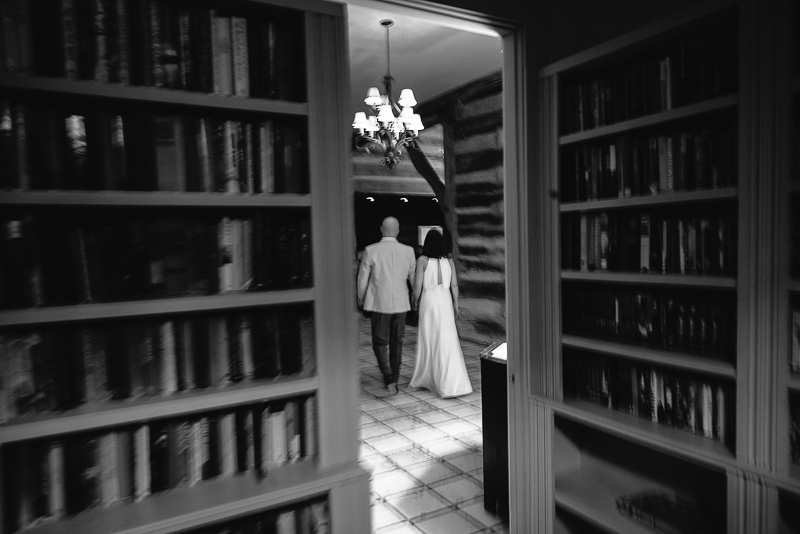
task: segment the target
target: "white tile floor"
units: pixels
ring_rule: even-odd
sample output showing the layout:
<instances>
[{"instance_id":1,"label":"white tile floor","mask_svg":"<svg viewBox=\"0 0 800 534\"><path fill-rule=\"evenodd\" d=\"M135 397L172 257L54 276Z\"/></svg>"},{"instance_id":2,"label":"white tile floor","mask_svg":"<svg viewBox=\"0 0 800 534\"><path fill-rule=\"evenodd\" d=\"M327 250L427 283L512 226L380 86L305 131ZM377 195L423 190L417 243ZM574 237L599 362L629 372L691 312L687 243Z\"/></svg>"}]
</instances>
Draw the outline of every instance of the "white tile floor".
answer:
<instances>
[{"instance_id":1,"label":"white tile floor","mask_svg":"<svg viewBox=\"0 0 800 534\"><path fill-rule=\"evenodd\" d=\"M374 534L508 534L508 524L483 508L483 479L480 360L479 353L485 346L462 340L462 349L475 393L454 399L442 399L427 390L409 388L408 383L414 370L417 333L416 328L406 327L403 362L400 374L400 393L391 395L383 389L382 380L371 345L369 321L361 320L359 358L361 385L361 441L360 456L362 465L372 472L371 482L372 524Z\"/></svg>"}]
</instances>

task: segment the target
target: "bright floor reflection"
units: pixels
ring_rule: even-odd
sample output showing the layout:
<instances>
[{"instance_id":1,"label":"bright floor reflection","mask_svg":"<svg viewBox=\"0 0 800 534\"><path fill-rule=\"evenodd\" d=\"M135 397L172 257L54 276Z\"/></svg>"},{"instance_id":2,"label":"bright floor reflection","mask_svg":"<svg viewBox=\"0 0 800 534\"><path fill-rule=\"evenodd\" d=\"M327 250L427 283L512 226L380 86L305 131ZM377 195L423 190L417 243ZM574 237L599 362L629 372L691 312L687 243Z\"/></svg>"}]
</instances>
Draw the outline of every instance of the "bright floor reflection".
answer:
<instances>
[{"instance_id":1,"label":"bright floor reflection","mask_svg":"<svg viewBox=\"0 0 800 534\"><path fill-rule=\"evenodd\" d=\"M399 393L391 396L384 390L371 345L369 321L361 320L360 331L359 360L361 383L361 438L360 456L362 465L372 472L370 492L373 530L375 534L473 534L508 533L508 524L483 508L483 478L481 404L481 382L479 353L485 346L462 340L462 347L474 392L456 399L442 399L426 390L411 390L407 386L414 369L417 329L407 326Z\"/></svg>"}]
</instances>

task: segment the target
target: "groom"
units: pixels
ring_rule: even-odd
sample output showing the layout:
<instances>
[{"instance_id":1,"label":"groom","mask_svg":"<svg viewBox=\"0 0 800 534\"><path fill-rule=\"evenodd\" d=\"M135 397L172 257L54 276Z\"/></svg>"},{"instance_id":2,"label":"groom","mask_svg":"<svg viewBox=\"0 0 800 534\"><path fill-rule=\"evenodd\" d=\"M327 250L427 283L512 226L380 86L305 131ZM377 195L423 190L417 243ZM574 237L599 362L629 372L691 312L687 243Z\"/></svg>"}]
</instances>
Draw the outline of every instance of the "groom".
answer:
<instances>
[{"instance_id":1,"label":"groom","mask_svg":"<svg viewBox=\"0 0 800 534\"><path fill-rule=\"evenodd\" d=\"M361 309L371 312L371 324L373 348L387 389L394 383L395 391L399 391L398 380L401 363L406 312L410 311L408 282L413 285L416 259L412 247L399 243L396 238L399 232L399 221L393 217L388 217L383 220L381 228L382 238L379 242L366 247L361 262L358 275L358 304Z\"/></svg>"}]
</instances>

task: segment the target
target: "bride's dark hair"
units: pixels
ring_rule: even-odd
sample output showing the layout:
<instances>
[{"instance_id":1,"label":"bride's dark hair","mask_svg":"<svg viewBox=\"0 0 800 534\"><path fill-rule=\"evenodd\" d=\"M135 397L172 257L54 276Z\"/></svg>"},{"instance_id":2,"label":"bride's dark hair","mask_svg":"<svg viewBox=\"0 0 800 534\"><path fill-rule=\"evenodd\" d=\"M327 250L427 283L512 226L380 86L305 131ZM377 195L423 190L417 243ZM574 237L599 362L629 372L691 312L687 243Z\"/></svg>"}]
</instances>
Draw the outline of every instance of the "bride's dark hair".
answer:
<instances>
[{"instance_id":1,"label":"bride's dark hair","mask_svg":"<svg viewBox=\"0 0 800 534\"><path fill-rule=\"evenodd\" d=\"M429 258L444 258L446 254L443 237L441 233L435 229L431 229L426 235L422 251L422 255L426 256Z\"/></svg>"}]
</instances>

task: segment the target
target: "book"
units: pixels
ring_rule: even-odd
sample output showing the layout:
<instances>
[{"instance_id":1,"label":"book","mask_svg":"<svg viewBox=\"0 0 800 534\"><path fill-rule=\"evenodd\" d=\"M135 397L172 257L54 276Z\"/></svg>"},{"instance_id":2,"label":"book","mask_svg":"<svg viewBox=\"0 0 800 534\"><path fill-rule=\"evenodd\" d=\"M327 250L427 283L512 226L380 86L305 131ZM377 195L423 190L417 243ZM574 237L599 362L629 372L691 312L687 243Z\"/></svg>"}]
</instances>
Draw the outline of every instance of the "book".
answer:
<instances>
[{"instance_id":1,"label":"book","mask_svg":"<svg viewBox=\"0 0 800 534\"><path fill-rule=\"evenodd\" d=\"M271 452L269 459L269 467L275 467L285 464L289 459L289 447L287 431L287 417L285 408L279 409L276 405L275 410L270 409L269 418L269 436L270 440L269 449Z\"/></svg>"},{"instance_id":2,"label":"book","mask_svg":"<svg viewBox=\"0 0 800 534\"><path fill-rule=\"evenodd\" d=\"M225 316L220 315L209 317L207 324L208 329L206 333L209 355L209 385L213 387L223 387L232 383L231 366L229 351L229 334Z\"/></svg>"},{"instance_id":3,"label":"book","mask_svg":"<svg viewBox=\"0 0 800 534\"><path fill-rule=\"evenodd\" d=\"M227 217L223 217L218 224L218 235L217 239L218 247L218 287L220 293L232 291L235 289L235 271L234 260L235 256L234 249L235 244L234 223L234 219Z\"/></svg>"},{"instance_id":4,"label":"book","mask_svg":"<svg viewBox=\"0 0 800 534\"><path fill-rule=\"evenodd\" d=\"M170 463L169 476L169 484L172 488L187 484L189 483L192 458L191 437L192 439L192 426L186 421L170 423L168 430L169 434L169 459Z\"/></svg>"},{"instance_id":5,"label":"book","mask_svg":"<svg viewBox=\"0 0 800 534\"><path fill-rule=\"evenodd\" d=\"M53 440L47 446L47 477L48 487L47 491L49 516L54 519L59 519L65 514L66 506L66 490L64 474L65 465L64 450L64 442L59 440Z\"/></svg>"},{"instance_id":6,"label":"book","mask_svg":"<svg viewBox=\"0 0 800 534\"><path fill-rule=\"evenodd\" d=\"M134 430L134 444L133 448L134 468L134 497L137 502L149 495L151 491L150 444L150 427L147 425L143 425Z\"/></svg>"},{"instance_id":7,"label":"book","mask_svg":"<svg viewBox=\"0 0 800 534\"><path fill-rule=\"evenodd\" d=\"M221 476L229 476L235 473L237 465L237 453L235 419L235 413L228 413L220 416L219 421L219 448L220 454Z\"/></svg>"},{"instance_id":8,"label":"book","mask_svg":"<svg viewBox=\"0 0 800 534\"><path fill-rule=\"evenodd\" d=\"M157 191L187 191L187 181L183 121L181 117L156 115L154 118L155 136L154 140L155 146L157 177Z\"/></svg>"},{"instance_id":9,"label":"book","mask_svg":"<svg viewBox=\"0 0 800 534\"><path fill-rule=\"evenodd\" d=\"M117 435L112 432L100 436L99 443L100 489L101 501L102 507L107 507L117 502L120 498L120 479L118 471L119 452L118 447Z\"/></svg>"},{"instance_id":10,"label":"book","mask_svg":"<svg viewBox=\"0 0 800 534\"><path fill-rule=\"evenodd\" d=\"M205 462L204 455L203 423L201 419L192 422L190 427L189 444L190 449L189 454L188 477L188 484L190 487L195 485L203 480L203 466ZM207 420L204 427L207 433Z\"/></svg>"},{"instance_id":11,"label":"book","mask_svg":"<svg viewBox=\"0 0 800 534\"><path fill-rule=\"evenodd\" d=\"M273 456L271 430L271 414L270 407L268 404L256 410L256 421L255 428L257 432L256 456L258 475L261 478L265 477L272 466L273 468Z\"/></svg>"},{"instance_id":12,"label":"book","mask_svg":"<svg viewBox=\"0 0 800 534\"><path fill-rule=\"evenodd\" d=\"M303 412L302 457L310 457L317 454L317 420L316 397L308 396L303 403Z\"/></svg>"},{"instance_id":13,"label":"book","mask_svg":"<svg viewBox=\"0 0 800 534\"><path fill-rule=\"evenodd\" d=\"M233 94L237 96L250 97L250 92L248 44L247 22L245 18L234 16L230 18L231 30L230 29L231 54L232 58Z\"/></svg>"},{"instance_id":14,"label":"book","mask_svg":"<svg viewBox=\"0 0 800 534\"><path fill-rule=\"evenodd\" d=\"M231 22L230 17L220 16L213 12L212 17L212 45L213 65L214 93L225 95L233 95L233 70L231 40Z\"/></svg>"},{"instance_id":15,"label":"book","mask_svg":"<svg viewBox=\"0 0 800 534\"><path fill-rule=\"evenodd\" d=\"M65 502L67 514L72 515L101 504L102 496L101 475L102 471L101 464L99 436L89 434L73 436L65 440L64 451L64 458L70 460L65 463L65 485L67 489Z\"/></svg>"},{"instance_id":16,"label":"book","mask_svg":"<svg viewBox=\"0 0 800 534\"><path fill-rule=\"evenodd\" d=\"M165 396L170 395L178 391L178 369L175 338L175 334L176 326L174 322L168 320L160 323L158 327L159 333L158 344L158 348L160 352L159 361L159 383L160 394Z\"/></svg>"},{"instance_id":17,"label":"book","mask_svg":"<svg viewBox=\"0 0 800 534\"><path fill-rule=\"evenodd\" d=\"M130 28L129 13L127 7L127 0L113 0L109 35L113 36L109 43L109 60L111 75L111 81L125 85L131 84L131 59L130 38L129 34Z\"/></svg>"},{"instance_id":18,"label":"book","mask_svg":"<svg viewBox=\"0 0 800 534\"><path fill-rule=\"evenodd\" d=\"M171 488L170 471L171 462L170 447L170 423L163 421L157 421L150 424L149 440L149 451L150 491L154 494Z\"/></svg>"},{"instance_id":19,"label":"book","mask_svg":"<svg viewBox=\"0 0 800 534\"><path fill-rule=\"evenodd\" d=\"M642 273L646 273L651 272L650 258L651 252L651 216L648 214L642 214L640 220L640 257L639 264Z\"/></svg>"},{"instance_id":20,"label":"book","mask_svg":"<svg viewBox=\"0 0 800 534\"><path fill-rule=\"evenodd\" d=\"M163 87L175 89L188 89L181 82L181 74L182 58L180 54L180 38L179 18L176 5L170 2L158 2L160 10L160 20L159 24L161 44L161 77L163 81Z\"/></svg>"},{"instance_id":21,"label":"book","mask_svg":"<svg viewBox=\"0 0 800 534\"><path fill-rule=\"evenodd\" d=\"M239 472L245 472L255 469L255 445L254 434L253 411L250 407L238 410L235 414L236 434L236 442L237 448L236 452L237 468Z\"/></svg>"},{"instance_id":22,"label":"book","mask_svg":"<svg viewBox=\"0 0 800 534\"><path fill-rule=\"evenodd\" d=\"M288 400L285 405L284 411L286 415L287 458L288 463L296 463L301 458L301 437L300 412L298 404L296 400Z\"/></svg>"}]
</instances>

